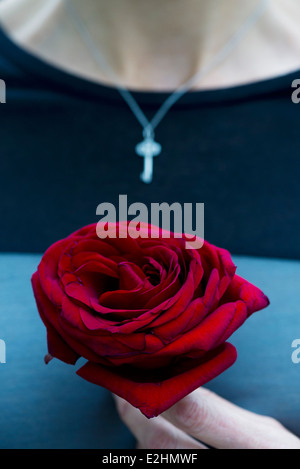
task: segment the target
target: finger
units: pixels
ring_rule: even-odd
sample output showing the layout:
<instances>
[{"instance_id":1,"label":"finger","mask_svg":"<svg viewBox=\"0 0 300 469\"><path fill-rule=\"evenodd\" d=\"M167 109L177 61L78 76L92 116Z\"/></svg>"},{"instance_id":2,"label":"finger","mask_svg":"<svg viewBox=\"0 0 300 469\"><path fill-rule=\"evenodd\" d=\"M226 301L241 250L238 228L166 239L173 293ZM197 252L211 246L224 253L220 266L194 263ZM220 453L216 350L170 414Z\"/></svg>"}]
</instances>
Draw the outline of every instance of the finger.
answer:
<instances>
[{"instance_id":1,"label":"finger","mask_svg":"<svg viewBox=\"0 0 300 469\"><path fill-rule=\"evenodd\" d=\"M271 424L271 420L257 415L240 408L205 389L200 388L179 402L163 414L168 421L183 431L212 447L220 449L236 449L259 448L268 447L274 445L274 441L278 439L278 427Z\"/></svg>"},{"instance_id":2,"label":"finger","mask_svg":"<svg viewBox=\"0 0 300 469\"><path fill-rule=\"evenodd\" d=\"M151 449L207 449L206 447L192 438L163 418L159 417L149 420L137 409L124 400L116 396L114 396L119 414L123 421L128 427L138 441L138 448Z\"/></svg>"}]
</instances>

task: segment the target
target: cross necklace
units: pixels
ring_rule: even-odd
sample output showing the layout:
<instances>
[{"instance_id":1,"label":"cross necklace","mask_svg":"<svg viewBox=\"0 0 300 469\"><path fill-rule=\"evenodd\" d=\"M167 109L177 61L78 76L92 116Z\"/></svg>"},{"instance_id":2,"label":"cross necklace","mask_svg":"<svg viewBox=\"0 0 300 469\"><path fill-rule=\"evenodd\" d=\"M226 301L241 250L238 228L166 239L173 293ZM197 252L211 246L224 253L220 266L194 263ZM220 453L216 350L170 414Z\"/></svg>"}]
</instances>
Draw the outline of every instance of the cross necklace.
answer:
<instances>
[{"instance_id":1,"label":"cross necklace","mask_svg":"<svg viewBox=\"0 0 300 469\"><path fill-rule=\"evenodd\" d=\"M78 32L97 63L101 68L106 70L106 72L114 82L116 88L124 99L135 116L143 128L143 141L136 145L135 150L138 156L143 157L144 161L144 166L143 171L140 175L140 179L146 184L150 184L153 179L153 169L154 171L153 159L161 153L162 149L161 145L155 141L155 130L158 125L163 119L174 104L185 94L198 84L200 80L212 70L223 62L234 50L240 43L246 35L257 23L269 5L270 0L261 0L256 8L245 21L241 27L207 65L202 68L191 78L181 85L165 100L151 120L149 120L132 94L126 87L119 83L118 78L108 64L105 58L97 47L89 31L76 12L71 0L65 0L64 4L67 11L70 15Z\"/></svg>"}]
</instances>

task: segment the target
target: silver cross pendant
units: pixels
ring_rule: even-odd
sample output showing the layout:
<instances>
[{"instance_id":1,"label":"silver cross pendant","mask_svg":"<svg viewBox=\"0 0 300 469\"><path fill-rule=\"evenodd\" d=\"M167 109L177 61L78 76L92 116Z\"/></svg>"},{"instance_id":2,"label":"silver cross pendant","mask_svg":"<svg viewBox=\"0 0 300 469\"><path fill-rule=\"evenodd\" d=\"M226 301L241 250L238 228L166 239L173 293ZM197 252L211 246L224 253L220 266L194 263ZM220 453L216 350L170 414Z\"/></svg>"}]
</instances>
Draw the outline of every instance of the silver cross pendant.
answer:
<instances>
[{"instance_id":1,"label":"silver cross pendant","mask_svg":"<svg viewBox=\"0 0 300 469\"><path fill-rule=\"evenodd\" d=\"M143 141L136 146L135 150L138 155L144 158L144 167L143 171L140 176L141 179L144 183L149 184L153 181L153 158L159 155L162 149L161 145L154 140L154 134L149 134L145 136Z\"/></svg>"}]
</instances>

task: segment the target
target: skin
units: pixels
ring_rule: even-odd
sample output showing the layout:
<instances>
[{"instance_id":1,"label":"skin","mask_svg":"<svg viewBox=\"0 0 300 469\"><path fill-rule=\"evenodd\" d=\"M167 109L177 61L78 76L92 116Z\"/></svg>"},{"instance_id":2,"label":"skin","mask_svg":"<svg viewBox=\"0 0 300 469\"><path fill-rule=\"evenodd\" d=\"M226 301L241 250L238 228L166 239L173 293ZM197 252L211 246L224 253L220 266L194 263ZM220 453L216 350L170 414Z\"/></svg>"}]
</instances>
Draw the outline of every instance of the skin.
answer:
<instances>
[{"instance_id":1,"label":"skin","mask_svg":"<svg viewBox=\"0 0 300 469\"><path fill-rule=\"evenodd\" d=\"M172 90L192 76L216 54L258 5L259 0L248 0L244 2L237 0L188 0L188 9L186 0L109 0L90 0L86 1L72 0L78 13L90 30L95 42L122 83L131 89L148 90ZM246 83L276 76L299 69L300 45L300 10L298 0L272 0L267 12L227 60L195 85L195 89L223 87ZM83 43L63 5L63 0L1 0L0 5L0 18L12 38L24 47L55 65L82 76L108 84L113 84L105 71L100 69Z\"/></svg>"},{"instance_id":2,"label":"skin","mask_svg":"<svg viewBox=\"0 0 300 469\"><path fill-rule=\"evenodd\" d=\"M271 418L254 414L236 406L204 388L200 388L182 400L160 416L156 418L149 420L138 410L119 397L114 395L119 415L137 439L139 449L196 449L203 450L208 449L206 445L216 449L300 449L300 440L283 427L280 423Z\"/></svg>"},{"instance_id":3,"label":"skin","mask_svg":"<svg viewBox=\"0 0 300 469\"><path fill-rule=\"evenodd\" d=\"M76 10L87 26L95 42L118 77L120 82L132 90L172 90L192 76L214 56L237 30L258 4L258 0L150 0L72 0ZM120 398L115 397L118 410L122 419L137 438L139 448L154 449L206 449L207 445L221 449L300 449L300 440L271 418L257 415L239 408L203 388L188 396L158 418L148 420L136 409ZM195 89L218 88L237 85L278 76L299 69L300 45L300 13L299 0L273 0L268 10L252 30L226 61L207 75L205 79L195 85ZM100 69L84 45L63 5L62 0L1 0L0 5L0 21L13 40L32 53L56 66L83 77L98 81L103 84L114 85L104 70Z\"/></svg>"}]
</instances>

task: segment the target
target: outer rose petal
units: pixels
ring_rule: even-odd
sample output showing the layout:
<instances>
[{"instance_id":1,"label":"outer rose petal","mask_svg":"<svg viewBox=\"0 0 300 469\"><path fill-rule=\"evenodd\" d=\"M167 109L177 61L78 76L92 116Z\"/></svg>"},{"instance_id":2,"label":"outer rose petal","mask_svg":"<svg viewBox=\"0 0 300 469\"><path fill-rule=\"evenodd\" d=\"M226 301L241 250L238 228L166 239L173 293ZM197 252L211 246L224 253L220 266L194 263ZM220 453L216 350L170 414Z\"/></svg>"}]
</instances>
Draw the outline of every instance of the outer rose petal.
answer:
<instances>
[{"instance_id":1,"label":"outer rose petal","mask_svg":"<svg viewBox=\"0 0 300 469\"><path fill-rule=\"evenodd\" d=\"M64 249L69 245L70 241L68 238L57 242L48 248L48 249L43 256L41 261L38 267L38 274L40 283L42 288L49 299L55 304L60 305L64 294L60 284L57 270L58 266L59 258Z\"/></svg>"},{"instance_id":2,"label":"outer rose petal","mask_svg":"<svg viewBox=\"0 0 300 469\"><path fill-rule=\"evenodd\" d=\"M89 382L102 386L126 400L141 411L148 419L157 416L168 409L177 402L193 391L216 377L233 365L237 357L236 351L235 347L228 343L225 343L211 354L206 361L199 364L199 360L195 360L195 367L174 376L168 379L157 382L139 382L138 370L137 375L130 380L127 368L126 377L116 368L109 368L95 363L89 362L76 372L77 374Z\"/></svg>"},{"instance_id":3,"label":"outer rose petal","mask_svg":"<svg viewBox=\"0 0 300 469\"><path fill-rule=\"evenodd\" d=\"M32 277L32 285L38 309L41 317L45 325L47 330L47 334L48 352L52 355L64 362L70 364L75 364L79 357L79 355L71 349L58 333L56 329L50 322L46 317L44 313L43 308L45 304L45 300L41 301L42 295L44 295L40 286L37 272Z\"/></svg>"},{"instance_id":4,"label":"outer rose petal","mask_svg":"<svg viewBox=\"0 0 300 469\"><path fill-rule=\"evenodd\" d=\"M236 274L233 279L222 300L222 303L234 301L241 300L245 303L247 307L248 317L254 313L268 306L270 302L267 296L257 287L241 277Z\"/></svg>"},{"instance_id":5,"label":"outer rose petal","mask_svg":"<svg viewBox=\"0 0 300 469\"><path fill-rule=\"evenodd\" d=\"M61 360L69 364L74 364L80 356L82 356L90 360L102 360L94 352L86 347L80 342L79 343L74 340L74 333L70 333L66 334L61 325L61 321L58 314L59 312L57 308L51 303L45 294L40 285L37 273L35 273L32 278L32 284L37 305L40 316L48 331L48 327L52 332L46 336L51 341L48 343L49 351L52 356ZM58 333L54 335L53 332L54 330Z\"/></svg>"}]
</instances>

